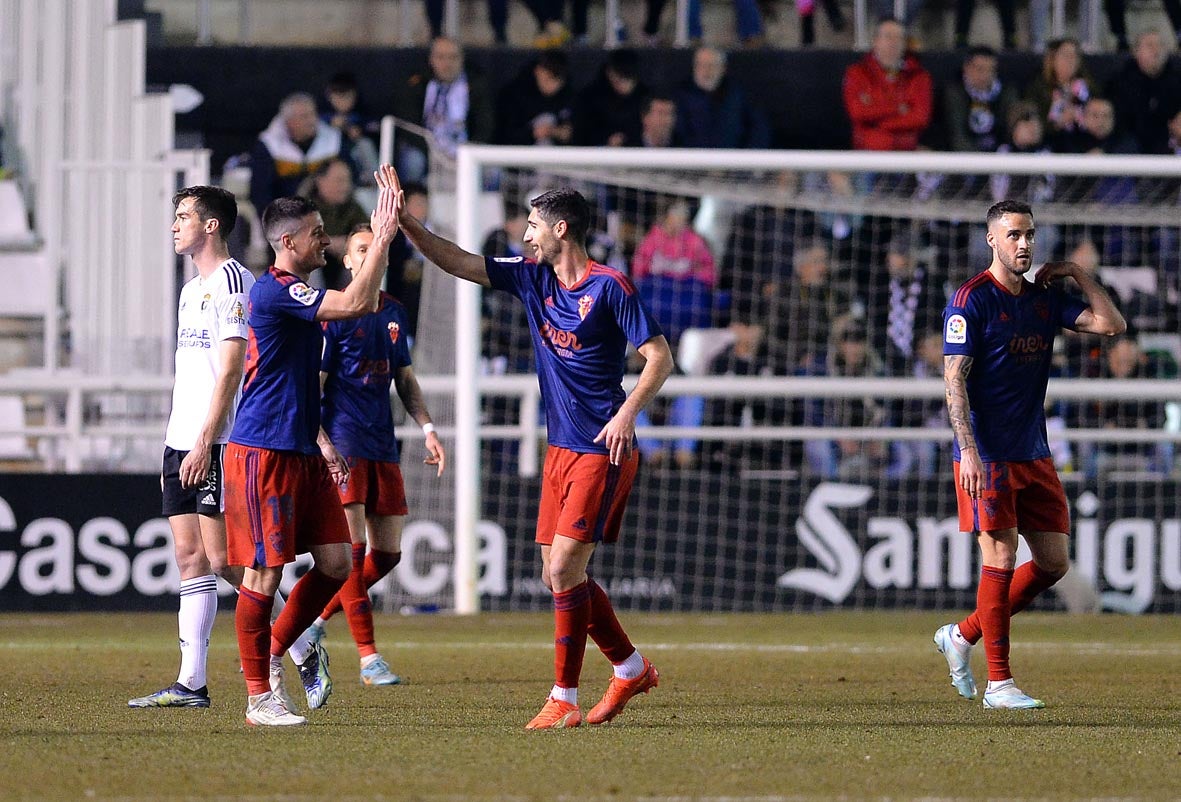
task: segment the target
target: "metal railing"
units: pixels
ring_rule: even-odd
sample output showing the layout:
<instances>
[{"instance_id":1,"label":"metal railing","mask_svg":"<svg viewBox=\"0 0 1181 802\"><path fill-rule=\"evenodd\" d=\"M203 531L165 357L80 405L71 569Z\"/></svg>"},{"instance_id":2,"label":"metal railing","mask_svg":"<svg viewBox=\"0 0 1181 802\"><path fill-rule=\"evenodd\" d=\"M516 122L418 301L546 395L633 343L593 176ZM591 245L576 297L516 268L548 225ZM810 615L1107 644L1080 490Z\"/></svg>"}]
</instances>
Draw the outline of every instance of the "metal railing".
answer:
<instances>
[{"instance_id":1,"label":"metal railing","mask_svg":"<svg viewBox=\"0 0 1181 802\"><path fill-rule=\"evenodd\" d=\"M102 466L102 447L109 447L114 455L133 451L127 441L141 439L162 445L172 381L168 376L107 377L37 373L0 375L0 396L19 396L44 410L45 421L15 425L0 423L0 436L14 435L36 440L39 468L76 473L87 469L144 470L144 466L119 465L115 457ZM814 399L818 398L943 399L945 385L936 379L789 377L670 377L661 392L662 397L692 396L729 399ZM642 437L660 440L779 441L833 440L950 442L950 428L893 427L767 426L649 426L637 430ZM478 427L479 440L513 440L519 447L519 475L537 476L539 448L546 433L539 419L540 395L536 376L529 374L482 376L477 383L481 398L506 398L519 403L516 421ZM1179 386L1177 380L1128 380L1052 379L1047 393L1052 400L1080 401L1097 400L1178 401ZM1174 429L1136 429L1080 428L1055 432L1063 441L1077 443L1181 443L1181 432ZM454 398L460 383L455 376L419 376L425 396ZM160 415L135 420L122 410L138 405L119 402L116 413L102 412L113 398L147 397L152 403L138 404L162 411ZM399 436L411 440L423 437L417 426L400 427ZM454 427L439 427L441 437L454 437ZM635 381L634 375L624 382L628 390Z\"/></svg>"}]
</instances>

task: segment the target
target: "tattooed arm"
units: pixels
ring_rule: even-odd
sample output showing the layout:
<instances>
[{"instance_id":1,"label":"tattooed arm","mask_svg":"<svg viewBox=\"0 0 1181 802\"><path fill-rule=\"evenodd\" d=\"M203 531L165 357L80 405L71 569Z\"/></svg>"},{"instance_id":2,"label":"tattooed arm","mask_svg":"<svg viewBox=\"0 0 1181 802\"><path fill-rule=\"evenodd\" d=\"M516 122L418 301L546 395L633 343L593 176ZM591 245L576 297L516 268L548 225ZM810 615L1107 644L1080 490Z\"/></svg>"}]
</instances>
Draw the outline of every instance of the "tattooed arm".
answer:
<instances>
[{"instance_id":1,"label":"tattooed arm","mask_svg":"<svg viewBox=\"0 0 1181 802\"><path fill-rule=\"evenodd\" d=\"M972 430L967 389L967 378L973 362L972 357L963 355L949 355L944 358L945 393L951 426L961 453L959 481L962 487L974 498L979 497L983 472L983 467Z\"/></svg>"}]
</instances>

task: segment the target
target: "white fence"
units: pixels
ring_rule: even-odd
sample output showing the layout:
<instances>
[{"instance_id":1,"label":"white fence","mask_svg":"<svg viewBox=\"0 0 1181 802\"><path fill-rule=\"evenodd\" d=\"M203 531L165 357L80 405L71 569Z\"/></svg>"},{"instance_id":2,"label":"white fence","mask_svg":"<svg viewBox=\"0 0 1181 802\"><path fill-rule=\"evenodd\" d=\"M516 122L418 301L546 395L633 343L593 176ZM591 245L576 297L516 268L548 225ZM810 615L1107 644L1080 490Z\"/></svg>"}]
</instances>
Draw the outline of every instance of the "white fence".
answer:
<instances>
[{"instance_id":1,"label":"white fence","mask_svg":"<svg viewBox=\"0 0 1181 802\"><path fill-rule=\"evenodd\" d=\"M173 108L167 94L145 94L145 29L142 21L116 22L115 0L0 0L0 118L13 142L10 150L40 244L36 265L44 272L40 303L22 315L44 320L44 366L50 370L73 366L98 375L117 375L136 370L157 373L170 371L177 279L169 229L171 196L179 184L208 182L208 158L204 152L173 151ZM0 277L25 265L7 262L0 256Z\"/></svg>"}]
</instances>

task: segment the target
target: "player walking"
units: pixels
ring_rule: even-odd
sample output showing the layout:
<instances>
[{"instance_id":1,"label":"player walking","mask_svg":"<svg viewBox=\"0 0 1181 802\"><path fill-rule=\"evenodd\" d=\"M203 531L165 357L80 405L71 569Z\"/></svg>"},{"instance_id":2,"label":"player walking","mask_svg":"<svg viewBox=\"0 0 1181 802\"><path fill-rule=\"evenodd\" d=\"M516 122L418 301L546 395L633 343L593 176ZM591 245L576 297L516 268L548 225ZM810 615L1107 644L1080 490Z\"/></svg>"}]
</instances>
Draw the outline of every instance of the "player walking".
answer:
<instances>
[{"instance_id":1,"label":"player walking","mask_svg":"<svg viewBox=\"0 0 1181 802\"><path fill-rule=\"evenodd\" d=\"M1033 285L1024 279L1032 264L1035 230L1031 208L1025 203L1008 200L992 205L987 214L987 241L994 254L990 267L960 286L943 314L946 398L954 437L954 471L961 532L975 532L983 556L976 611L960 623L945 625L935 633L935 645L946 657L953 685L962 697L975 699L976 687L970 668L970 647L983 637L989 680L982 699L985 709L1044 708L1044 703L1023 693L1015 685L1009 663L1010 618L1067 573L1069 516L1066 498L1048 447L1044 407L1054 339L1059 327L1111 336L1124 332L1126 323L1103 289L1085 269L1071 262L1048 263L1041 268ZM1052 282L1070 276L1085 294L1085 302L1070 297ZM1024 536L1034 558L1015 570L1018 533Z\"/></svg>"},{"instance_id":2,"label":"player walking","mask_svg":"<svg viewBox=\"0 0 1181 802\"><path fill-rule=\"evenodd\" d=\"M356 320L324 323L325 344L321 366L323 428L349 465L349 480L338 488L352 538L352 570L344 585L308 630L309 639L318 644L324 634L324 623L343 608L360 657L361 683L371 686L392 685L401 683L377 650L368 590L399 563L402 528L408 511L390 402L391 380L410 417L423 428L427 453L425 464L437 465L437 477L444 472L445 456L411 365L406 309L394 297L380 292L379 311ZM350 232L343 264L351 275L362 265L375 239L370 225L362 224Z\"/></svg>"},{"instance_id":3,"label":"player walking","mask_svg":"<svg viewBox=\"0 0 1181 802\"><path fill-rule=\"evenodd\" d=\"M228 562L245 568L236 614L236 628L248 693L247 722L262 725L298 725L307 720L293 713L283 685L281 656L349 577L348 527L335 485L347 478L347 466L332 443L320 436L319 371L323 338L320 322L358 318L375 310L389 245L396 231L401 199L393 184L393 169L386 164L376 175L379 188L378 204L372 216L373 246L348 288L341 292L315 289L306 283L311 272L325 263L324 253L329 243L320 214L312 203L300 198L279 198L263 211L263 231L276 253L275 265L258 280L250 294L250 336L242 401L226 453ZM310 551L315 564L294 586L284 610L271 626L270 612L284 567L303 551ZM326 656L318 643L299 671L318 677L307 697L314 710L326 701L331 690Z\"/></svg>"},{"instance_id":4,"label":"player walking","mask_svg":"<svg viewBox=\"0 0 1181 802\"><path fill-rule=\"evenodd\" d=\"M607 723L620 713L631 698L658 685L658 670L635 649L616 617L606 593L587 575L587 566L598 542L615 543L638 464L635 436L636 415L652 400L674 366L667 341L626 275L590 260L585 247L590 211L587 201L575 190L563 187L533 199L524 240L536 258L483 258L429 232L403 209L398 220L403 231L422 254L451 275L518 296L524 303L532 337L541 395L546 407L548 441L536 535L542 557L542 579L554 595L556 683L540 712L526 726L531 729L578 727L584 718L578 705L578 687L588 634L613 665L613 676L604 697L585 716L589 724ZM628 341L647 361L630 396L621 387Z\"/></svg>"}]
</instances>

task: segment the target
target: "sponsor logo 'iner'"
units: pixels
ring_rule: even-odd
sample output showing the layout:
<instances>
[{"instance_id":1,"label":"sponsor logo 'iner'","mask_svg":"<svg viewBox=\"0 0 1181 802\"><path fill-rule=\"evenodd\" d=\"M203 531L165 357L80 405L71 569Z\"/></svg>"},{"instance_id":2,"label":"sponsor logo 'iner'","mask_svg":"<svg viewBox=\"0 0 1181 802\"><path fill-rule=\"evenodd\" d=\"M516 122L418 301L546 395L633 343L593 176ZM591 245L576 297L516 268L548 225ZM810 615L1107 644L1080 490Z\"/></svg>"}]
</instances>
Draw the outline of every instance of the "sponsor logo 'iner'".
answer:
<instances>
[{"instance_id":1,"label":"sponsor logo 'iner'","mask_svg":"<svg viewBox=\"0 0 1181 802\"><path fill-rule=\"evenodd\" d=\"M575 351L581 350L581 345L575 333L553 328L548 321L543 323L540 332L542 338L549 342L554 348Z\"/></svg>"}]
</instances>

